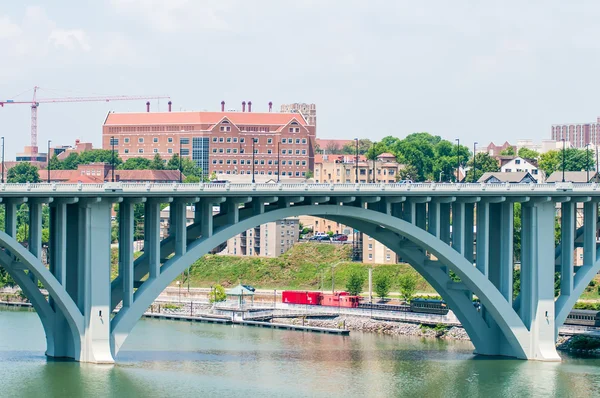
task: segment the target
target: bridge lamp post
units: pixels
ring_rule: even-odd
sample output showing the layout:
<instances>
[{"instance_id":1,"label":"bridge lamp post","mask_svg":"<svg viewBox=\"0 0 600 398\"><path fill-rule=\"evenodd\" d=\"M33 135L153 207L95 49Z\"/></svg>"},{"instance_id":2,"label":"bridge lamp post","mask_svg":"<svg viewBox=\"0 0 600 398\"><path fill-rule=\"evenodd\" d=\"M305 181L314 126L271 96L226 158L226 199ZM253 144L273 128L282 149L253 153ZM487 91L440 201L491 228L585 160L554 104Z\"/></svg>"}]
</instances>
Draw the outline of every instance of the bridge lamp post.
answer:
<instances>
[{"instance_id":1,"label":"bridge lamp post","mask_svg":"<svg viewBox=\"0 0 600 398\"><path fill-rule=\"evenodd\" d=\"M586 149L586 168L587 182L589 183L590 178L589 175L589 147L590 143L587 143L585 147Z\"/></svg>"},{"instance_id":2,"label":"bridge lamp post","mask_svg":"<svg viewBox=\"0 0 600 398\"><path fill-rule=\"evenodd\" d=\"M475 157L476 151L476 147L478 143L479 142L474 142L473 147L473 176L472 180L473 184L475 182L476 174L476 155Z\"/></svg>"},{"instance_id":3,"label":"bridge lamp post","mask_svg":"<svg viewBox=\"0 0 600 398\"><path fill-rule=\"evenodd\" d=\"M47 179L47 183L50 183L50 150L51 140L48 140L47 149L47 168L48 174Z\"/></svg>"},{"instance_id":4,"label":"bridge lamp post","mask_svg":"<svg viewBox=\"0 0 600 398\"><path fill-rule=\"evenodd\" d=\"M354 139L355 143L355 175L356 173L355 179L355 183L358 183L359 181L359 176L358 178L359 173L358 166L359 155L358 150L358 138L356 138Z\"/></svg>"},{"instance_id":5,"label":"bridge lamp post","mask_svg":"<svg viewBox=\"0 0 600 398\"><path fill-rule=\"evenodd\" d=\"M281 182L280 181L280 138L277 143L277 183Z\"/></svg>"},{"instance_id":6,"label":"bridge lamp post","mask_svg":"<svg viewBox=\"0 0 600 398\"><path fill-rule=\"evenodd\" d=\"M457 142L457 165L456 180L457 184L459 181L460 163L460 151L459 153L460 145L460 138L459 140L458 138L454 140Z\"/></svg>"},{"instance_id":7,"label":"bridge lamp post","mask_svg":"<svg viewBox=\"0 0 600 398\"><path fill-rule=\"evenodd\" d=\"M564 184L565 180L565 138L561 138L563 146L562 151L562 181Z\"/></svg>"},{"instance_id":8,"label":"bridge lamp post","mask_svg":"<svg viewBox=\"0 0 600 398\"><path fill-rule=\"evenodd\" d=\"M2 145L2 174L1 179L2 185L4 182L5 165L4 160L4 136L1 137Z\"/></svg>"},{"instance_id":9,"label":"bridge lamp post","mask_svg":"<svg viewBox=\"0 0 600 398\"><path fill-rule=\"evenodd\" d=\"M115 141L114 136L111 136L111 144L112 148L111 159L111 182L115 182L115 177L114 173L115 167Z\"/></svg>"},{"instance_id":10,"label":"bridge lamp post","mask_svg":"<svg viewBox=\"0 0 600 398\"><path fill-rule=\"evenodd\" d=\"M252 182L254 185L255 181L255 139L256 138L252 137Z\"/></svg>"},{"instance_id":11,"label":"bridge lamp post","mask_svg":"<svg viewBox=\"0 0 600 398\"><path fill-rule=\"evenodd\" d=\"M179 167L178 165L179 173L179 183L182 183L182 138L180 135L179 140ZM184 133L184 130L181 130L181 133Z\"/></svg>"}]
</instances>

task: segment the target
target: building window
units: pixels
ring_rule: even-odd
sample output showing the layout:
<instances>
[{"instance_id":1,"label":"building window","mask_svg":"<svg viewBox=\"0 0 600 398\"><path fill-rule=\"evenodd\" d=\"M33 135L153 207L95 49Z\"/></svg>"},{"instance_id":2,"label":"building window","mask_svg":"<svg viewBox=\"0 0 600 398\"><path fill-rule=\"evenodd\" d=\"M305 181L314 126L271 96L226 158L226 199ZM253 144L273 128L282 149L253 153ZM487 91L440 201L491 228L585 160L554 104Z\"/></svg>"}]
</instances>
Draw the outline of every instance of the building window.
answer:
<instances>
[{"instance_id":1,"label":"building window","mask_svg":"<svg viewBox=\"0 0 600 398\"><path fill-rule=\"evenodd\" d=\"M153 137L153 143L158 143L158 137Z\"/></svg>"},{"instance_id":2,"label":"building window","mask_svg":"<svg viewBox=\"0 0 600 398\"><path fill-rule=\"evenodd\" d=\"M172 137L168 137L168 143L173 143L173 138Z\"/></svg>"},{"instance_id":3,"label":"building window","mask_svg":"<svg viewBox=\"0 0 600 398\"><path fill-rule=\"evenodd\" d=\"M297 138L295 141L296 144L299 144L300 143L300 139Z\"/></svg>"},{"instance_id":4,"label":"building window","mask_svg":"<svg viewBox=\"0 0 600 398\"><path fill-rule=\"evenodd\" d=\"M180 138L180 144L183 145L188 145L190 141L189 142L189 138Z\"/></svg>"},{"instance_id":5,"label":"building window","mask_svg":"<svg viewBox=\"0 0 600 398\"><path fill-rule=\"evenodd\" d=\"M284 137L281 142L284 144L288 143L287 142L287 141Z\"/></svg>"},{"instance_id":6,"label":"building window","mask_svg":"<svg viewBox=\"0 0 600 398\"><path fill-rule=\"evenodd\" d=\"M212 164L216 165L217 164L217 160L215 159L213 159L212 162Z\"/></svg>"},{"instance_id":7,"label":"building window","mask_svg":"<svg viewBox=\"0 0 600 398\"><path fill-rule=\"evenodd\" d=\"M290 133L293 133L294 132L294 128L290 127L289 130Z\"/></svg>"},{"instance_id":8,"label":"building window","mask_svg":"<svg viewBox=\"0 0 600 398\"><path fill-rule=\"evenodd\" d=\"M295 153L297 155L299 155L300 154L300 150L296 150Z\"/></svg>"},{"instance_id":9,"label":"building window","mask_svg":"<svg viewBox=\"0 0 600 398\"><path fill-rule=\"evenodd\" d=\"M181 151L181 156L189 156L190 150L187 148L182 148Z\"/></svg>"},{"instance_id":10,"label":"building window","mask_svg":"<svg viewBox=\"0 0 600 398\"><path fill-rule=\"evenodd\" d=\"M268 138L267 140L267 144L272 144L272 138Z\"/></svg>"},{"instance_id":11,"label":"building window","mask_svg":"<svg viewBox=\"0 0 600 398\"><path fill-rule=\"evenodd\" d=\"M233 140L234 143L237 143L238 142L238 138L236 137L234 137Z\"/></svg>"},{"instance_id":12,"label":"building window","mask_svg":"<svg viewBox=\"0 0 600 398\"><path fill-rule=\"evenodd\" d=\"M306 155L306 150L302 150L301 154L302 152L302 155Z\"/></svg>"},{"instance_id":13,"label":"building window","mask_svg":"<svg viewBox=\"0 0 600 398\"><path fill-rule=\"evenodd\" d=\"M172 148L168 148L168 150L167 150L169 154L172 154L173 153L173 149Z\"/></svg>"},{"instance_id":14,"label":"building window","mask_svg":"<svg viewBox=\"0 0 600 398\"><path fill-rule=\"evenodd\" d=\"M227 137L226 141L227 143L231 143L231 137Z\"/></svg>"},{"instance_id":15,"label":"building window","mask_svg":"<svg viewBox=\"0 0 600 398\"><path fill-rule=\"evenodd\" d=\"M240 138L240 143L245 143L245 138L241 137L243 138Z\"/></svg>"},{"instance_id":16,"label":"building window","mask_svg":"<svg viewBox=\"0 0 600 398\"><path fill-rule=\"evenodd\" d=\"M153 148L153 153L158 153L158 148Z\"/></svg>"},{"instance_id":17,"label":"building window","mask_svg":"<svg viewBox=\"0 0 600 398\"><path fill-rule=\"evenodd\" d=\"M127 149L124 149L124 153L127 154L129 153L129 149L125 148Z\"/></svg>"},{"instance_id":18,"label":"building window","mask_svg":"<svg viewBox=\"0 0 600 398\"><path fill-rule=\"evenodd\" d=\"M302 144L306 144L307 142L307 140L306 139L302 139Z\"/></svg>"},{"instance_id":19,"label":"building window","mask_svg":"<svg viewBox=\"0 0 600 398\"><path fill-rule=\"evenodd\" d=\"M124 138L124 143L129 143L130 141L130 139L128 138Z\"/></svg>"},{"instance_id":20,"label":"building window","mask_svg":"<svg viewBox=\"0 0 600 398\"><path fill-rule=\"evenodd\" d=\"M212 153L217 153L217 148L213 148L212 151Z\"/></svg>"},{"instance_id":21,"label":"building window","mask_svg":"<svg viewBox=\"0 0 600 398\"><path fill-rule=\"evenodd\" d=\"M119 139L117 138L111 138L110 141L109 145L110 145L113 146L111 145L118 146L119 144Z\"/></svg>"},{"instance_id":22,"label":"building window","mask_svg":"<svg viewBox=\"0 0 600 398\"><path fill-rule=\"evenodd\" d=\"M231 153L231 149L229 148L227 148L226 151L226 153Z\"/></svg>"},{"instance_id":23,"label":"building window","mask_svg":"<svg viewBox=\"0 0 600 398\"><path fill-rule=\"evenodd\" d=\"M368 259L371 260L372 260L373 256L372 257L372 253L369 253L368 255Z\"/></svg>"},{"instance_id":24,"label":"building window","mask_svg":"<svg viewBox=\"0 0 600 398\"><path fill-rule=\"evenodd\" d=\"M287 153L285 149L283 151L282 149L282 154L285 155Z\"/></svg>"},{"instance_id":25,"label":"building window","mask_svg":"<svg viewBox=\"0 0 600 398\"><path fill-rule=\"evenodd\" d=\"M371 250L372 250L373 246L373 244L371 243L368 244L368 249Z\"/></svg>"},{"instance_id":26,"label":"building window","mask_svg":"<svg viewBox=\"0 0 600 398\"><path fill-rule=\"evenodd\" d=\"M267 152L267 154L272 154L272 150L270 149L268 149Z\"/></svg>"},{"instance_id":27,"label":"building window","mask_svg":"<svg viewBox=\"0 0 600 398\"><path fill-rule=\"evenodd\" d=\"M142 154L143 152L144 154L144 149L143 148L139 148L138 151L138 153Z\"/></svg>"},{"instance_id":28,"label":"building window","mask_svg":"<svg viewBox=\"0 0 600 398\"><path fill-rule=\"evenodd\" d=\"M139 137L138 140L139 143L144 143L144 138L143 137Z\"/></svg>"}]
</instances>

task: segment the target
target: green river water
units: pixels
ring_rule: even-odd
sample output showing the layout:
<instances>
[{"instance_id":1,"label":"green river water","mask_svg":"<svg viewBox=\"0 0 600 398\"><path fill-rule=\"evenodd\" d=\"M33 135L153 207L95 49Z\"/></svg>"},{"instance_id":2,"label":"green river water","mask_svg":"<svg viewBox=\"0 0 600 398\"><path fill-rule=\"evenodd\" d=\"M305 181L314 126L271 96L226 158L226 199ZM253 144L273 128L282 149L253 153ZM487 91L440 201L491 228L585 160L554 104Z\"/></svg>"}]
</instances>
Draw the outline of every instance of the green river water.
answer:
<instances>
[{"instance_id":1,"label":"green river water","mask_svg":"<svg viewBox=\"0 0 600 398\"><path fill-rule=\"evenodd\" d=\"M48 360L44 355L45 341L41 324L35 313L27 311L2 310L0 314L0 397L326 397L596 397L600 397L600 359L565 356L563 363L545 363L473 357L471 343L384 336L354 332L348 337L246 327L152 320L141 320L126 342L113 367Z\"/></svg>"}]
</instances>

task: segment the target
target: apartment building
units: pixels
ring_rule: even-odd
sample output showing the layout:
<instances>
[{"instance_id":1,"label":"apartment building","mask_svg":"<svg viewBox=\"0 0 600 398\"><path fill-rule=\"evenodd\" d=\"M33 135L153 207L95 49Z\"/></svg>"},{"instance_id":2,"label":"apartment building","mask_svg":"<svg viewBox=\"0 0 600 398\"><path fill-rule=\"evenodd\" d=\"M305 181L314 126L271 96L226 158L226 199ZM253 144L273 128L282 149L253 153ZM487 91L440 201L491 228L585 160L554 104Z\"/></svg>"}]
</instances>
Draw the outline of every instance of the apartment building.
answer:
<instances>
[{"instance_id":1,"label":"apartment building","mask_svg":"<svg viewBox=\"0 0 600 398\"><path fill-rule=\"evenodd\" d=\"M299 236L299 218L288 218L267 223L245 231L227 241L227 247L221 254L240 256L273 257L277 257L289 250L292 246L298 242Z\"/></svg>"},{"instance_id":2,"label":"apartment building","mask_svg":"<svg viewBox=\"0 0 600 398\"><path fill-rule=\"evenodd\" d=\"M377 241L371 237L367 235L363 235L362 248L362 262L369 264L395 264L398 262L398 258L397 254L386 246Z\"/></svg>"},{"instance_id":3,"label":"apartment building","mask_svg":"<svg viewBox=\"0 0 600 398\"><path fill-rule=\"evenodd\" d=\"M358 164L356 163L357 157L352 155L315 155L315 160L314 179L316 183L393 183L397 181L397 177L399 172L404 166L397 162L395 155L388 153L383 153L374 160L368 160L362 155L358 155Z\"/></svg>"},{"instance_id":4,"label":"apartment building","mask_svg":"<svg viewBox=\"0 0 600 398\"><path fill-rule=\"evenodd\" d=\"M598 117L596 122L586 123L573 123L555 124L551 126L551 139L555 141L562 141L563 139L573 147L576 148L585 148L587 144L597 145L600 144L600 117Z\"/></svg>"}]
</instances>

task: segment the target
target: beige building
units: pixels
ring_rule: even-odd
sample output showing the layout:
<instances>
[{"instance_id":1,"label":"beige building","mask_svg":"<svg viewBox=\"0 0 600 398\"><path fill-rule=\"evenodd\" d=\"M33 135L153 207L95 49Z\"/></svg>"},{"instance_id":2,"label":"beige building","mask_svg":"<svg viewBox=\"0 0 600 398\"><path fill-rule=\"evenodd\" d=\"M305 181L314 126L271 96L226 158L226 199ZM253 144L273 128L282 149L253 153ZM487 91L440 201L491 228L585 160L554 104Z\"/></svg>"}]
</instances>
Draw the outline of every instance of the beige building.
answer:
<instances>
[{"instance_id":1,"label":"beige building","mask_svg":"<svg viewBox=\"0 0 600 398\"><path fill-rule=\"evenodd\" d=\"M396 157L392 154L388 153L383 153L377 157L375 161L366 159L363 155L358 155L358 168L356 161L356 156L350 155L315 155L315 162L314 179L316 183L354 183L357 181L360 183L393 183L397 181L398 172L403 166L396 161Z\"/></svg>"},{"instance_id":2,"label":"beige building","mask_svg":"<svg viewBox=\"0 0 600 398\"><path fill-rule=\"evenodd\" d=\"M398 257L396 253L387 247L371 237L363 234L363 239L362 243L363 247L362 254L363 259L362 260L363 263L372 264L396 264L398 261Z\"/></svg>"},{"instance_id":3,"label":"beige building","mask_svg":"<svg viewBox=\"0 0 600 398\"><path fill-rule=\"evenodd\" d=\"M227 248L220 254L243 256L276 257L283 254L299 241L299 218L287 218L280 220L264 224L248 230L232 238L227 241Z\"/></svg>"}]
</instances>

